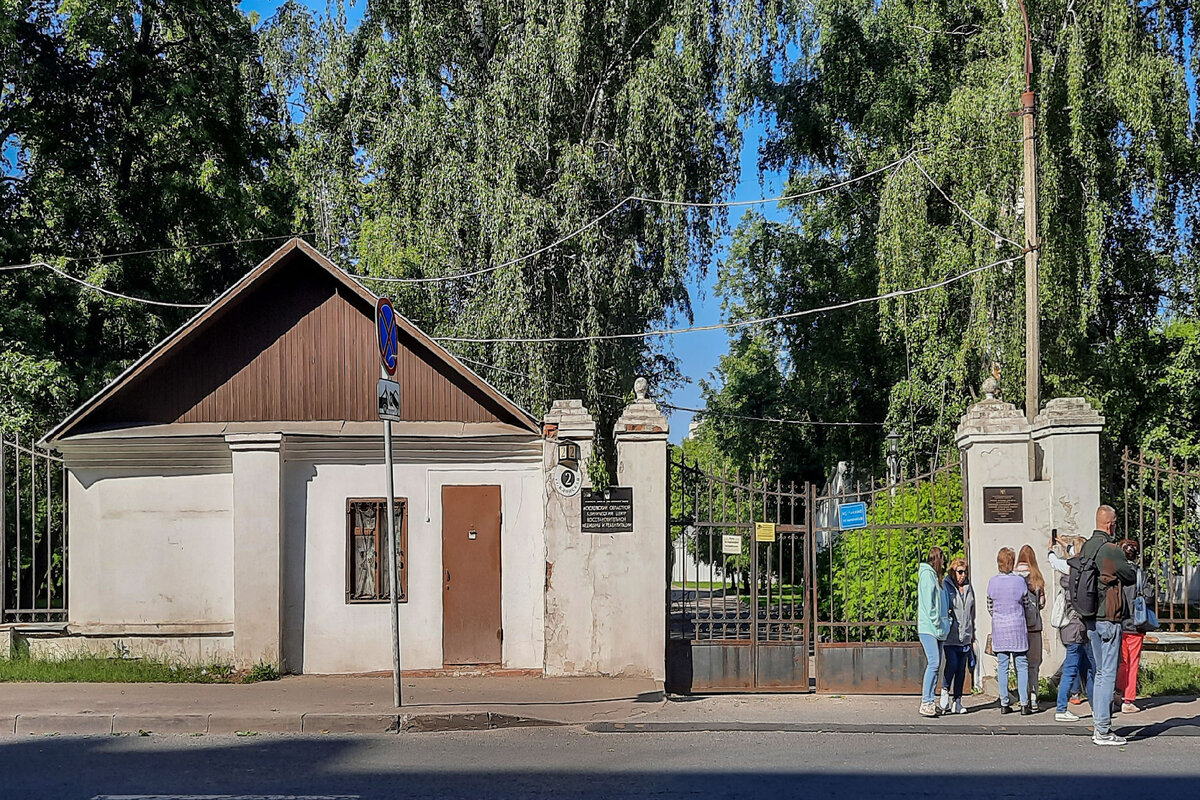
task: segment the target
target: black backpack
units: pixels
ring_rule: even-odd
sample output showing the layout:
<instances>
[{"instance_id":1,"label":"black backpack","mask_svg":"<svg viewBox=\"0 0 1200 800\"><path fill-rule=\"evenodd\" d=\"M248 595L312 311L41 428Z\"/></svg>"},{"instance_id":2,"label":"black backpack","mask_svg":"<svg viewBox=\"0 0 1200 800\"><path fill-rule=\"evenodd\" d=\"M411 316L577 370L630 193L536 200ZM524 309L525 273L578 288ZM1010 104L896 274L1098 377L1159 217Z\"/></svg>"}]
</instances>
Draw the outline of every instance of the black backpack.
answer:
<instances>
[{"instance_id":1,"label":"black backpack","mask_svg":"<svg viewBox=\"0 0 1200 800\"><path fill-rule=\"evenodd\" d=\"M1067 560L1069 566L1068 585L1068 598L1072 607L1082 618L1092 618L1097 615L1099 603L1098 582L1098 572L1095 557L1086 557L1081 553Z\"/></svg>"}]
</instances>

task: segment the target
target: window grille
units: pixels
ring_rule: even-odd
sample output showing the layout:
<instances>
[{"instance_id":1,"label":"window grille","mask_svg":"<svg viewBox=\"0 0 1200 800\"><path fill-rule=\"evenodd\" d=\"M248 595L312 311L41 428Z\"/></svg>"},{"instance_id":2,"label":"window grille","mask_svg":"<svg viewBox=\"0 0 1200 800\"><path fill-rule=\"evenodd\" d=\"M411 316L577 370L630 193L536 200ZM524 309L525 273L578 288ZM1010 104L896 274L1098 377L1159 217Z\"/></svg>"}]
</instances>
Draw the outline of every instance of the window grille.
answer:
<instances>
[{"instance_id":1,"label":"window grille","mask_svg":"<svg viewBox=\"0 0 1200 800\"><path fill-rule=\"evenodd\" d=\"M385 514L386 500L377 498L347 499L347 603L384 602L390 600L388 546L388 534ZM394 505L395 521L397 534L398 602L407 602L407 528L406 499L397 498Z\"/></svg>"}]
</instances>

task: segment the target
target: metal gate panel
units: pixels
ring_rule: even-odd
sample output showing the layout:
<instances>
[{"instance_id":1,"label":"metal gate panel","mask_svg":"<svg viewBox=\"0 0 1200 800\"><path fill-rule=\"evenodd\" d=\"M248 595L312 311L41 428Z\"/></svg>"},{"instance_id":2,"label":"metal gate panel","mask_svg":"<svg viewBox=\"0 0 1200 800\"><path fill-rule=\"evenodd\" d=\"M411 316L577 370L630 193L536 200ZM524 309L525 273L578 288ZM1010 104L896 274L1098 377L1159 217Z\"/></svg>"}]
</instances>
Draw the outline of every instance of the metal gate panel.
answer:
<instances>
[{"instance_id":1,"label":"metal gate panel","mask_svg":"<svg viewBox=\"0 0 1200 800\"><path fill-rule=\"evenodd\" d=\"M932 546L942 546L948 560L967 553L965 485L959 463L950 459L916 475L836 487L811 502L814 510L813 540L817 543L814 559L816 683L817 692L845 694L919 694L925 659L916 631L916 574ZM862 502L868 507L865 527L841 530L837 509L841 504Z\"/></svg>"},{"instance_id":2,"label":"metal gate panel","mask_svg":"<svg viewBox=\"0 0 1200 800\"><path fill-rule=\"evenodd\" d=\"M812 626L811 535L807 512L811 492L808 486L771 484L760 478L744 481L737 475L713 475L685 462L682 452L669 463L671 495L667 631L667 689L674 692L771 691L810 692L809 658ZM756 541L755 523L774 523L773 541Z\"/></svg>"}]
</instances>

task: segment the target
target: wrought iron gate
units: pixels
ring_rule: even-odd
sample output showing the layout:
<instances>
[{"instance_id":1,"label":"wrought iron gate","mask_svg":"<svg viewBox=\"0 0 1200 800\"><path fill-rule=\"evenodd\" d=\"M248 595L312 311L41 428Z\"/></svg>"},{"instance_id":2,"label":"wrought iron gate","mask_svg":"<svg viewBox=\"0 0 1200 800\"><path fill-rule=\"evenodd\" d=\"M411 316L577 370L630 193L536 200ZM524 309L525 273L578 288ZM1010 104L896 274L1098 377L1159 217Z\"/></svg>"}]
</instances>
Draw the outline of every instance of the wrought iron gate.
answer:
<instances>
[{"instance_id":1,"label":"wrought iron gate","mask_svg":"<svg viewBox=\"0 0 1200 800\"><path fill-rule=\"evenodd\" d=\"M1123 491L1117 504L1120 524L1119 534L1139 542L1142 567L1155 584L1157 592L1155 608L1162 633L1193 634L1200 633L1200 466L1186 460L1166 459L1125 450L1122 460Z\"/></svg>"},{"instance_id":2,"label":"wrought iron gate","mask_svg":"<svg viewBox=\"0 0 1200 800\"><path fill-rule=\"evenodd\" d=\"M882 480L855 483L816 498L816 565L815 640L817 691L834 693L887 694L919 692L925 661L916 631L916 594L918 569L934 545L942 547L947 560L966 556L968 544L965 521L966 494L960 464L949 457L943 464L931 463L927 471L892 483ZM839 528L837 508L842 503L864 502L867 508L866 526L849 530Z\"/></svg>"},{"instance_id":3,"label":"wrought iron gate","mask_svg":"<svg viewBox=\"0 0 1200 800\"><path fill-rule=\"evenodd\" d=\"M933 545L941 546L949 558L966 555L965 494L960 464L951 458L914 476L847 485L817 493L813 485L771 483L759 477L710 474L673 448L669 460L670 510L667 615L667 689L673 692L769 691L811 691L846 693L885 693L918 691L924 664L916 630L917 569ZM858 502L866 505L866 526L844 531L839 524L838 506ZM762 522L774 523L762 531L761 542L755 528Z\"/></svg>"},{"instance_id":4,"label":"wrought iron gate","mask_svg":"<svg viewBox=\"0 0 1200 800\"><path fill-rule=\"evenodd\" d=\"M810 691L811 587L812 550L808 512L810 487L771 485L759 477L743 481L740 476L713 475L686 461L682 451L672 450L669 463L670 481L669 559L667 633L667 689L674 692L763 691ZM756 523L774 523L756 532Z\"/></svg>"}]
</instances>

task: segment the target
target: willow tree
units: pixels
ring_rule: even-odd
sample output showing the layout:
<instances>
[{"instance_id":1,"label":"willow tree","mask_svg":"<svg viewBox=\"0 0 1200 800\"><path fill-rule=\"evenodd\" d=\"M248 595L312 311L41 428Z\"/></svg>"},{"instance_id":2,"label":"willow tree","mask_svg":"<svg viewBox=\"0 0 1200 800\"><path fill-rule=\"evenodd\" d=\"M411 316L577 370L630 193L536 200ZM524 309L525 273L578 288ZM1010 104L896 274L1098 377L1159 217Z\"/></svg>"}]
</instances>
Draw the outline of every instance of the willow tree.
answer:
<instances>
[{"instance_id":1,"label":"willow tree","mask_svg":"<svg viewBox=\"0 0 1200 800\"><path fill-rule=\"evenodd\" d=\"M271 23L275 74L298 105L300 143L293 162L306 192L307 221L321 232L321 243L365 275L407 279L437 279L474 272L470 277L415 283L365 283L394 297L398 308L435 335L492 338L599 336L639 331L674 318L691 319L688 284L709 262L724 217L720 210L622 201L632 195L696 204L721 200L734 181L740 142L735 88L751 55L743 38L728 36L730 10L702 0L429 1L371 0L360 26L347 33L340 11L315 26L299 6L287 5ZM662 387L678 377L669 349L653 341L628 339L555 344L461 343L450 345L487 379L539 412L552 397L583 396L600 412L601 430L607 432L636 374L647 374Z\"/></svg>"},{"instance_id":2,"label":"willow tree","mask_svg":"<svg viewBox=\"0 0 1200 800\"><path fill-rule=\"evenodd\" d=\"M954 426L992 364L999 364L1003 398L1024 405L1024 335L1023 204L1020 94L1024 87L1024 29L1015 0L992 3L818 0L781 18L795 45L765 80L764 103L779 120L763 153L764 165L788 170L795 189L875 170L908 156L903 163L861 184L792 205L792 224L771 226L749 219L738 232L739 247L724 271L739 308L751 312L778 307L813 286L807 273L838 276L828 300L871 289L883 292L932 284L1009 257L1017 259L928 292L759 332L786 371L789 364L845 365L866 380L836 383L834 395L852 419L882 399L889 424L902 431L909 460L951 446ZM1192 100L1195 19L1189 2L1087 2L1050 0L1029 3L1037 98L1043 397L1081 394L1099 402L1110 417L1110 443L1143 439L1168 411L1161 388L1148 393L1146 380L1165 356L1168 362L1190 351L1177 321L1196 318L1196 232L1192 224L1199 183ZM806 386L800 369L784 374L784 385ZM727 370L738 366L744 348L735 340ZM1173 422L1181 435L1196 428L1195 418ZM737 399L713 389L716 406ZM783 259L779 269L766 268L764 258ZM813 329L829 332L825 341L814 341ZM749 432L732 425L730 440ZM877 319L877 333L864 332Z\"/></svg>"}]
</instances>

